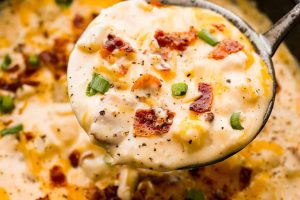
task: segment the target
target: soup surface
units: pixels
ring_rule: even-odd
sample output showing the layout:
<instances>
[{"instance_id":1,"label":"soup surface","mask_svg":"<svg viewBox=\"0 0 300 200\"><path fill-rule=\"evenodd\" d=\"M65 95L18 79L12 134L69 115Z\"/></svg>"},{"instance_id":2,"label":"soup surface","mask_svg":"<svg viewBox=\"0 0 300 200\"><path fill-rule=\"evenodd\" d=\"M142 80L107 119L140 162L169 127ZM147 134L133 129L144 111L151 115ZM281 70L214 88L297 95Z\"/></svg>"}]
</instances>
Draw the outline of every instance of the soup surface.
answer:
<instances>
[{"instance_id":1,"label":"soup surface","mask_svg":"<svg viewBox=\"0 0 300 200\"><path fill-rule=\"evenodd\" d=\"M72 105L81 124L87 132L111 154L113 163L126 164L157 169L174 169L192 165L208 163L223 157L240 148L255 136L260 128L272 95L272 78L265 64L255 52L250 42L241 32L222 16L206 9L151 5L139 0L123 2L104 10L89 26L77 43L70 57L68 71L69 93Z\"/></svg>"},{"instance_id":2,"label":"soup surface","mask_svg":"<svg viewBox=\"0 0 300 200\"><path fill-rule=\"evenodd\" d=\"M300 199L300 123L300 76L299 65L283 45L274 56L274 61L278 84L276 102L272 115L265 128L253 142L242 151L221 163L193 170L185 170L163 173L126 167L111 166L105 156L106 152L97 145L93 145L84 130L82 130L71 108L67 92L67 78L66 71L69 54L83 30L103 9L120 2L116 0L74 0L69 4L62 4L58 1L50 0L11 0L0 3L0 94L1 98L0 127L0 200L7 200L67 200L124 199L175 199L181 200L194 194L204 195L206 200L226 199L241 200ZM264 32L271 24L263 14L259 13L251 1L212 0L220 5L231 10L242 17L260 32ZM8 97L3 105L3 96L11 96L13 100L13 108ZM200 39L196 39L200 43L206 44ZM188 27L181 31L190 31ZM199 32L202 26L196 27ZM2 111L4 105L6 112ZM246 128L245 123L240 123Z\"/></svg>"}]
</instances>

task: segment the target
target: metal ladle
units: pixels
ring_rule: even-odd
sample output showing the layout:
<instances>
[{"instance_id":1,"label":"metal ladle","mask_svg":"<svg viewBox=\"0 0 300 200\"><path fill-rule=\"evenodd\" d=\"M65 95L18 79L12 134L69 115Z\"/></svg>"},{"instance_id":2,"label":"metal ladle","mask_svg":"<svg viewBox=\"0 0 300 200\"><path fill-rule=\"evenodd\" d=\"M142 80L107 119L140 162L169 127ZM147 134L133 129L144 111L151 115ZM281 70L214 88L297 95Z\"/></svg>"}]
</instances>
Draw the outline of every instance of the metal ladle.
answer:
<instances>
[{"instance_id":1,"label":"metal ladle","mask_svg":"<svg viewBox=\"0 0 300 200\"><path fill-rule=\"evenodd\" d=\"M222 157L210 162L202 164L197 164L183 168L188 168L204 166L216 163L226 159L231 156L235 154L244 148L255 139L255 138L261 131L264 127L268 120L271 114L275 100L276 90L276 85L275 70L271 59L280 44L284 39L291 29L296 26L299 21L300 17L300 2L288 13L272 26L270 30L262 34L255 32L254 29L243 20L239 17L230 11L222 7L210 2L202 0L161 0L160 3L167 5L172 5L188 7L199 7L217 12L226 18L230 21L243 33L247 36L252 43L255 48L257 53L262 57L264 61L267 65L269 72L272 76L273 82L273 92L272 97L260 128L255 136L249 140L246 144Z\"/></svg>"}]
</instances>

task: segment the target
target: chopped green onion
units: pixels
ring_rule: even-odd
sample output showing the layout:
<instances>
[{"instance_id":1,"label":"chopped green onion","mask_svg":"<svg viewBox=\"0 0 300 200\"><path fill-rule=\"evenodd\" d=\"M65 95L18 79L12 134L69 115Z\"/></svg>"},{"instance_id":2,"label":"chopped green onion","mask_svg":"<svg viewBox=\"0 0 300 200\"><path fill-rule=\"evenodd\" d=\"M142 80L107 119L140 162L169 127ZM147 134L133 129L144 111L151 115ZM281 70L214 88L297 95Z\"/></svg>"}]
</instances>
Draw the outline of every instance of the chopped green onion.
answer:
<instances>
[{"instance_id":1,"label":"chopped green onion","mask_svg":"<svg viewBox=\"0 0 300 200\"><path fill-rule=\"evenodd\" d=\"M9 67L12 62L12 61L11 57L7 54L8 55L5 55L4 59L1 65L1 69L4 70L8 70Z\"/></svg>"},{"instance_id":2,"label":"chopped green onion","mask_svg":"<svg viewBox=\"0 0 300 200\"><path fill-rule=\"evenodd\" d=\"M185 194L185 198L183 199L188 200L204 200L205 198L204 193L197 189L190 189L188 190L187 190Z\"/></svg>"},{"instance_id":3,"label":"chopped green onion","mask_svg":"<svg viewBox=\"0 0 300 200\"><path fill-rule=\"evenodd\" d=\"M18 125L5 129L4 129L0 131L0 135L4 136L14 134L16 134L23 130L23 126L22 124L18 124Z\"/></svg>"},{"instance_id":4,"label":"chopped green onion","mask_svg":"<svg viewBox=\"0 0 300 200\"><path fill-rule=\"evenodd\" d=\"M36 55L30 55L28 58L28 62L31 66L36 68L37 67L38 67L40 62L39 61L39 57Z\"/></svg>"},{"instance_id":5,"label":"chopped green onion","mask_svg":"<svg viewBox=\"0 0 300 200\"><path fill-rule=\"evenodd\" d=\"M92 88L91 87L91 83L89 83L86 90L86 95L89 97L96 95L97 91Z\"/></svg>"},{"instance_id":6,"label":"chopped green onion","mask_svg":"<svg viewBox=\"0 0 300 200\"><path fill-rule=\"evenodd\" d=\"M0 112L4 113L8 113L12 111L14 107L14 105L13 98L10 96L0 96Z\"/></svg>"},{"instance_id":7,"label":"chopped green onion","mask_svg":"<svg viewBox=\"0 0 300 200\"><path fill-rule=\"evenodd\" d=\"M62 8L66 8L70 6L72 4L73 0L55 0L56 4L62 7Z\"/></svg>"},{"instance_id":8,"label":"chopped green onion","mask_svg":"<svg viewBox=\"0 0 300 200\"><path fill-rule=\"evenodd\" d=\"M184 96L186 94L188 89L188 85L185 83L175 83L177 84L173 84L172 87L172 95L175 96Z\"/></svg>"},{"instance_id":9,"label":"chopped green onion","mask_svg":"<svg viewBox=\"0 0 300 200\"><path fill-rule=\"evenodd\" d=\"M93 75L92 81L90 83L90 88L91 88L100 93L100 94L104 94L108 91L110 87L110 84L102 75L95 73Z\"/></svg>"},{"instance_id":10,"label":"chopped green onion","mask_svg":"<svg viewBox=\"0 0 300 200\"><path fill-rule=\"evenodd\" d=\"M199 37L204 41L212 46L216 46L219 43L217 39L212 35L211 35L207 29L202 29L198 34Z\"/></svg>"},{"instance_id":11,"label":"chopped green onion","mask_svg":"<svg viewBox=\"0 0 300 200\"><path fill-rule=\"evenodd\" d=\"M233 113L231 116L230 121L231 127L235 130L243 130L244 128L241 124L240 115L242 114L239 112L235 112L237 113Z\"/></svg>"}]
</instances>

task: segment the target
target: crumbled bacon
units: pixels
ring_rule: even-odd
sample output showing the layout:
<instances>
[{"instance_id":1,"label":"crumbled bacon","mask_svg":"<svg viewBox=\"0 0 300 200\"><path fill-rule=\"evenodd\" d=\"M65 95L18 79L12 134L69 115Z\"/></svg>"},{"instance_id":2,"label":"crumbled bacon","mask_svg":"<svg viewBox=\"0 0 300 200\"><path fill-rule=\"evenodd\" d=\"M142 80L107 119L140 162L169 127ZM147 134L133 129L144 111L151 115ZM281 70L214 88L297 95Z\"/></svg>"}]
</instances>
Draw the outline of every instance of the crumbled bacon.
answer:
<instances>
[{"instance_id":1,"label":"crumbled bacon","mask_svg":"<svg viewBox=\"0 0 300 200\"><path fill-rule=\"evenodd\" d=\"M76 13L73 19L73 26L77 28L83 29L85 24L85 22L84 24L85 20L83 16L77 13L77 15Z\"/></svg>"},{"instance_id":2,"label":"crumbled bacon","mask_svg":"<svg viewBox=\"0 0 300 200\"><path fill-rule=\"evenodd\" d=\"M93 18L91 16L91 19L87 18L85 18L81 15L77 13L74 17L73 20L73 33L75 41L77 41L89 23Z\"/></svg>"},{"instance_id":3,"label":"crumbled bacon","mask_svg":"<svg viewBox=\"0 0 300 200\"><path fill-rule=\"evenodd\" d=\"M19 80L11 81L7 81L1 78L0 79L0 89L3 90L14 92L20 87L22 86L22 84Z\"/></svg>"},{"instance_id":4,"label":"crumbled bacon","mask_svg":"<svg viewBox=\"0 0 300 200\"><path fill-rule=\"evenodd\" d=\"M174 113L167 110L167 116L162 122L162 119L156 114L155 110L151 109L147 110L145 109L141 109L136 111L134 122L134 134L139 137L148 137L156 135L160 135L164 134L168 132L173 122L173 119L175 115Z\"/></svg>"},{"instance_id":5,"label":"crumbled bacon","mask_svg":"<svg viewBox=\"0 0 300 200\"><path fill-rule=\"evenodd\" d=\"M59 166L56 165L54 166L50 169L50 179L53 185L58 187L65 186L67 182L66 179L65 174L63 172L62 168Z\"/></svg>"},{"instance_id":6,"label":"crumbled bacon","mask_svg":"<svg viewBox=\"0 0 300 200\"><path fill-rule=\"evenodd\" d=\"M6 72L13 73L18 71L20 67L18 66L20 65L16 64L6 70L4 71Z\"/></svg>"},{"instance_id":7,"label":"crumbled bacon","mask_svg":"<svg viewBox=\"0 0 300 200\"><path fill-rule=\"evenodd\" d=\"M240 189L242 190L246 188L248 186L249 186L251 179L252 173L252 169L246 167L242 167L240 170L239 177Z\"/></svg>"},{"instance_id":8,"label":"crumbled bacon","mask_svg":"<svg viewBox=\"0 0 300 200\"><path fill-rule=\"evenodd\" d=\"M86 188L85 196L87 199L88 200L95 200L106 199L104 192L95 186L93 186L91 187L87 189Z\"/></svg>"},{"instance_id":9,"label":"crumbled bacon","mask_svg":"<svg viewBox=\"0 0 300 200\"><path fill-rule=\"evenodd\" d=\"M209 122L213 122L215 117L213 113L211 112L207 112L209 113L206 113L205 117L205 121Z\"/></svg>"},{"instance_id":10,"label":"crumbled bacon","mask_svg":"<svg viewBox=\"0 0 300 200\"><path fill-rule=\"evenodd\" d=\"M158 0L152 0L150 1L151 5L159 7L162 6L161 2Z\"/></svg>"},{"instance_id":11,"label":"crumbled bacon","mask_svg":"<svg viewBox=\"0 0 300 200\"><path fill-rule=\"evenodd\" d=\"M67 47L70 41L67 39L61 38L59 38L55 40L54 45L52 48L44 51L39 54L39 57L42 63L46 66L50 68L56 79L58 79L63 75L66 73L69 53Z\"/></svg>"},{"instance_id":12,"label":"crumbled bacon","mask_svg":"<svg viewBox=\"0 0 300 200\"><path fill-rule=\"evenodd\" d=\"M214 27L218 30L222 32L225 30L226 26L223 24L213 24Z\"/></svg>"},{"instance_id":13,"label":"crumbled bacon","mask_svg":"<svg viewBox=\"0 0 300 200\"><path fill-rule=\"evenodd\" d=\"M104 189L104 192L106 199L113 200L120 200L120 198L119 198L117 193L118 189L118 186L110 185Z\"/></svg>"},{"instance_id":14,"label":"crumbled bacon","mask_svg":"<svg viewBox=\"0 0 300 200\"><path fill-rule=\"evenodd\" d=\"M128 73L129 67L121 64L119 67L118 72L122 75L126 75Z\"/></svg>"},{"instance_id":15,"label":"crumbled bacon","mask_svg":"<svg viewBox=\"0 0 300 200\"><path fill-rule=\"evenodd\" d=\"M133 91L139 89L157 89L161 88L161 81L156 77L152 75L148 74L144 74L135 81L131 89Z\"/></svg>"},{"instance_id":16,"label":"crumbled bacon","mask_svg":"<svg viewBox=\"0 0 300 200\"><path fill-rule=\"evenodd\" d=\"M210 57L216 60L220 60L225 58L231 54L236 53L242 50L243 48L243 46L237 41L229 39L226 39L219 43L217 47L210 53Z\"/></svg>"},{"instance_id":17,"label":"crumbled bacon","mask_svg":"<svg viewBox=\"0 0 300 200\"><path fill-rule=\"evenodd\" d=\"M37 200L50 200L49 197L48 193L46 196L35 199Z\"/></svg>"},{"instance_id":18,"label":"crumbled bacon","mask_svg":"<svg viewBox=\"0 0 300 200\"><path fill-rule=\"evenodd\" d=\"M69 160L72 166L73 167L75 168L79 166L80 157L81 155L80 151L76 150L74 150L69 156Z\"/></svg>"},{"instance_id":19,"label":"crumbled bacon","mask_svg":"<svg viewBox=\"0 0 300 200\"><path fill-rule=\"evenodd\" d=\"M213 99L212 86L209 84L204 83L200 83L198 89L200 93L201 91L201 97L194 102L190 105L190 110L191 110L198 113L203 113L207 112L211 110L211 107Z\"/></svg>"},{"instance_id":20,"label":"crumbled bacon","mask_svg":"<svg viewBox=\"0 0 300 200\"><path fill-rule=\"evenodd\" d=\"M24 132L23 135L24 135L26 140L28 141L32 141L30 140L34 139L34 135L30 132Z\"/></svg>"},{"instance_id":21,"label":"crumbled bacon","mask_svg":"<svg viewBox=\"0 0 300 200\"><path fill-rule=\"evenodd\" d=\"M191 27L189 31L187 32L181 32L167 33L161 30L157 30L154 36L158 43L161 48L168 48L181 51L187 50L186 49L190 44L196 40L197 36L197 32L194 27Z\"/></svg>"},{"instance_id":22,"label":"crumbled bacon","mask_svg":"<svg viewBox=\"0 0 300 200\"><path fill-rule=\"evenodd\" d=\"M112 51L119 50L126 53L134 53L135 51L130 45L130 44L124 41L120 38L116 36L113 34L109 34L107 37L107 42L106 40L103 46L103 49L101 53L102 56L105 57L109 56L109 55L114 52Z\"/></svg>"}]
</instances>

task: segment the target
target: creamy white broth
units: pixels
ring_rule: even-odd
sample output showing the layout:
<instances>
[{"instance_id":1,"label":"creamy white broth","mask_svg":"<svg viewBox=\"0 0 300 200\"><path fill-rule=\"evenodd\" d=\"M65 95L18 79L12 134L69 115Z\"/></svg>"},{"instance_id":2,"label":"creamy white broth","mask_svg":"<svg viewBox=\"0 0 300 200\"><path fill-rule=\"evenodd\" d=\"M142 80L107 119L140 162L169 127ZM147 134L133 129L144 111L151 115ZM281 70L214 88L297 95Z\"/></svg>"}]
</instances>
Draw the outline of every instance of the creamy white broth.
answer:
<instances>
[{"instance_id":1,"label":"creamy white broth","mask_svg":"<svg viewBox=\"0 0 300 200\"><path fill-rule=\"evenodd\" d=\"M283 44L274 57L274 64L277 74L277 80L280 86L277 94L275 106L271 116L265 128L254 141L243 150L225 161L196 170L179 170L168 173L157 173L141 170L128 170L125 166L121 171L119 166L110 167L103 158L105 151L98 146L93 146L84 131L79 128L73 115L66 95L66 74L59 80L55 80L53 74L44 66L34 79L41 82L40 87L23 86L24 90L16 94L16 108L14 113L0 116L0 130L10 126L5 123L12 120L12 124L23 123L25 132L33 132L35 137L28 142L25 138L23 132L19 134L20 138L16 136L1 136L0 142L2 147L0 151L0 200L27 199L34 200L48 196L50 200L71 199L80 199L89 200L94 199L87 193L95 190L95 184L100 193L111 185L118 186L118 192L112 197L124 199L184 199L185 191L190 188L196 188L202 191L207 199L216 199L220 194L222 198L243 200L256 199L300 199L299 185L300 181L299 137L300 99L300 76L299 65L291 55ZM4 55L9 53L15 63L19 63L20 67L24 67L23 61L15 60L22 57L19 53L14 51L18 43L24 43L31 53L39 53L47 47L51 47L55 38L73 36L72 21L75 15L79 14L87 20L90 15L112 4L117 1L75 0L70 8L60 9L52 0L41 0L38 5L34 0L25 0L6 7L0 12L0 58L1 62ZM263 14L258 11L252 2L242 1L213 0L218 4L230 9L246 20L259 32L264 32L271 26L271 22ZM52 182L49 178L49 170L54 164L63 167L68 184L62 187L53 187ZM71 166L68 157L75 148L81 151L80 165L76 168ZM252 171L248 184L240 188L241 179L240 172L245 168ZM54 123L66 130L72 130L71 134L58 133L56 129L50 128ZM15 74L3 73L0 69L0 77L14 77ZM46 29L49 33L49 38L45 39L42 34ZM40 21L44 22L43 28L37 28L36 24ZM63 145L67 140L76 142L71 145ZM49 109L53 120L47 120ZM55 147L55 154L48 150ZM1 90L1 95L9 93ZM136 183L136 173L138 173L138 183ZM96 157L87 157L93 153ZM37 113L33 118L31 113ZM67 111L71 115L64 115ZM36 165L37 159L41 162ZM41 140L46 135L45 140Z\"/></svg>"},{"instance_id":2,"label":"creamy white broth","mask_svg":"<svg viewBox=\"0 0 300 200\"><path fill-rule=\"evenodd\" d=\"M80 123L89 135L103 145L112 157L113 164L131 164L141 167L160 169L173 169L191 165L210 162L234 151L254 137L260 127L267 108L272 95L272 81L267 69L261 58L255 52L250 43L242 33L223 17L213 12L197 8L167 7L157 7L149 5L142 1L129 1L120 3L103 11L89 26L76 45L71 55L68 68L69 90L72 106ZM155 40L154 35L157 30L162 30L167 33L182 32L187 32L192 26L199 31L203 28L214 30L212 34L220 41L227 39L234 39L243 45L243 50L233 53L222 59L213 59L208 56L215 48L198 39L183 51L169 50L170 57L166 62L162 58L152 59L157 55L153 49L159 50L159 46ZM134 134L135 113L140 109L161 109L173 112L175 116L167 133L149 137L139 137ZM136 51L134 60L125 56L118 57L112 65L98 53L107 39L108 34L113 34L127 42ZM205 120L205 113L197 113L190 111L189 107L199 96L198 83L209 83L213 89L213 100L210 112L214 113L214 119L211 123ZM142 74L150 74L160 79L162 84L159 93L146 98L146 102L136 98L144 91L133 91L129 89ZM86 89L94 72L101 74L113 85L104 95L98 94L91 97L86 96ZM188 85L187 94L180 98L172 97L171 88L173 83L184 82ZM241 112L241 119L244 130L233 130L229 122L233 112ZM121 76L114 73L120 65L129 65L128 74ZM172 69L169 73L162 73L157 65L162 66L166 65ZM213 24L225 24L225 31L215 30ZM104 116L99 113L105 111Z\"/></svg>"}]
</instances>

